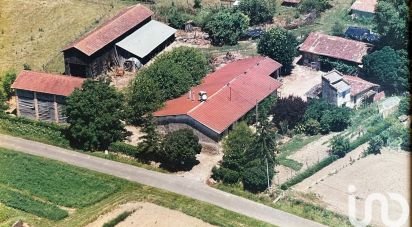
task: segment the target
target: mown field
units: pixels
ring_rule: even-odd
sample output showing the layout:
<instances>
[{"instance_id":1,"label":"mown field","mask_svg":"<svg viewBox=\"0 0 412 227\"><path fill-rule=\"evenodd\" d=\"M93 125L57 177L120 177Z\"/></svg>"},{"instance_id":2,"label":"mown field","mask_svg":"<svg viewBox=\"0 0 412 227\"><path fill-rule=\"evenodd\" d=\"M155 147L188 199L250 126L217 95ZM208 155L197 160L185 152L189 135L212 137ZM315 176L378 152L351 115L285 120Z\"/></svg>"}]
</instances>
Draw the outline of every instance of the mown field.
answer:
<instances>
[{"instance_id":1,"label":"mown field","mask_svg":"<svg viewBox=\"0 0 412 227\"><path fill-rule=\"evenodd\" d=\"M149 202L180 211L213 224L224 226L266 226L267 224L212 205L150 187L129 182L109 176L66 165L61 163L0 148L0 206L0 226L9 226L17 220L21 219L33 226L83 226L93 221L101 214L109 211L118 205L130 201L142 201Z\"/></svg>"}]
</instances>

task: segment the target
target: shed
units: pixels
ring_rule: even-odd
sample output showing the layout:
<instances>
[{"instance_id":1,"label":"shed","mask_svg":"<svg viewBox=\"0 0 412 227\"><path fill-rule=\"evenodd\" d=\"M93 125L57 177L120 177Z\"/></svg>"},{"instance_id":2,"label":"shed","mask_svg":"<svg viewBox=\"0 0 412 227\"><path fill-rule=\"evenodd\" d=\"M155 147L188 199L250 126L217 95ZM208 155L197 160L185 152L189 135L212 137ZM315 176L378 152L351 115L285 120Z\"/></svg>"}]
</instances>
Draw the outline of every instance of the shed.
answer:
<instances>
[{"instance_id":1,"label":"shed","mask_svg":"<svg viewBox=\"0 0 412 227\"><path fill-rule=\"evenodd\" d=\"M351 9L352 16L358 18L370 18L374 16L375 12L375 8L377 4L377 0L356 0L352 5L350 9Z\"/></svg>"},{"instance_id":2,"label":"shed","mask_svg":"<svg viewBox=\"0 0 412 227\"><path fill-rule=\"evenodd\" d=\"M11 86L14 90L15 88L17 108L17 115L20 116L38 120L49 121L58 123L62 123L66 121L66 118L62 112L66 97L70 95L76 88L80 88L84 81L84 79L75 77L37 72L23 70L25 71L20 72L15 81Z\"/></svg>"}]
</instances>

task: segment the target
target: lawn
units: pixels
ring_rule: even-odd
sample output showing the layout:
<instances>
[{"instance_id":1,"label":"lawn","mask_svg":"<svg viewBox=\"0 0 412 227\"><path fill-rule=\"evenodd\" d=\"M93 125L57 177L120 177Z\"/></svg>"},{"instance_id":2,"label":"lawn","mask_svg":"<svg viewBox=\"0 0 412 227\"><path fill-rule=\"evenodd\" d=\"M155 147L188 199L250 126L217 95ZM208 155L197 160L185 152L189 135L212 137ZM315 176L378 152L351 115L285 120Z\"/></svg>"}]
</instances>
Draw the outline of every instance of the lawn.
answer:
<instances>
[{"instance_id":1,"label":"lawn","mask_svg":"<svg viewBox=\"0 0 412 227\"><path fill-rule=\"evenodd\" d=\"M111 210L120 204L132 201L145 201L180 211L210 223L223 226L268 226L267 224L209 204L154 188L138 184L64 164L54 161L0 148L0 194L0 226L9 226L17 220L21 219L33 226L83 226L93 221L100 215Z\"/></svg>"}]
</instances>

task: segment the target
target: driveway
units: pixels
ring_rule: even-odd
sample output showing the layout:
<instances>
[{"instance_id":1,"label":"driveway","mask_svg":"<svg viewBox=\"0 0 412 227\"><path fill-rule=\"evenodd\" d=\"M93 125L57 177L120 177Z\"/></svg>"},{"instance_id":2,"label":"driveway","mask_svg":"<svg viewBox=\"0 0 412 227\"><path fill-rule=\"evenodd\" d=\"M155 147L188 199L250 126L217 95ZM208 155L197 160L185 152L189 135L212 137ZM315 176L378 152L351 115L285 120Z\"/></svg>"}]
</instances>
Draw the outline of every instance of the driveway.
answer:
<instances>
[{"instance_id":1,"label":"driveway","mask_svg":"<svg viewBox=\"0 0 412 227\"><path fill-rule=\"evenodd\" d=\"M186 196L218 206L241 214L279 226L298 227L303 226L307 227L314 226L323 226L320 224L261 204L260 204L210 187L197 181L173 175L151 171L133 166L96 157L65 149L36 142L14 137L4 135L0 135L0 147L11 149L29 154L43 157L64 162L76 166L107 174L135 182L162 189Z\"/></svg>"}]
</instances>

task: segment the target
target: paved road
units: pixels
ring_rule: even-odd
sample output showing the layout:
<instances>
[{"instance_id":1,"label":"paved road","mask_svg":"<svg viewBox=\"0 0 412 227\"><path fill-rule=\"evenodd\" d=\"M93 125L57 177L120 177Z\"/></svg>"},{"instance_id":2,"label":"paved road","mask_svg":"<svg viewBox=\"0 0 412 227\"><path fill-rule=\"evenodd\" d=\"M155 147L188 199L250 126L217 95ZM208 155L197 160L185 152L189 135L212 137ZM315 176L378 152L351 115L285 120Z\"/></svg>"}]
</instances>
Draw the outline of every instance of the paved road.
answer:
<instances>
[{"instance_id":1,"label":"paved road","mask_svg":"<svg viewBox=\"0 0 412 227\"><path fill-rule=\"evenodd\" d=\"M323 226L315 222L263 205L210 187L202 183L196 181L173 175L160 173L129 165L104 159L57 147L31 141L4 135L0 135L0 147L12 149L33 155L40 156L64 162L69 164L107 174L172 192L216 205L223 208L251 217L279 226L300 227Z\"/></svg>"}]
</instances>

